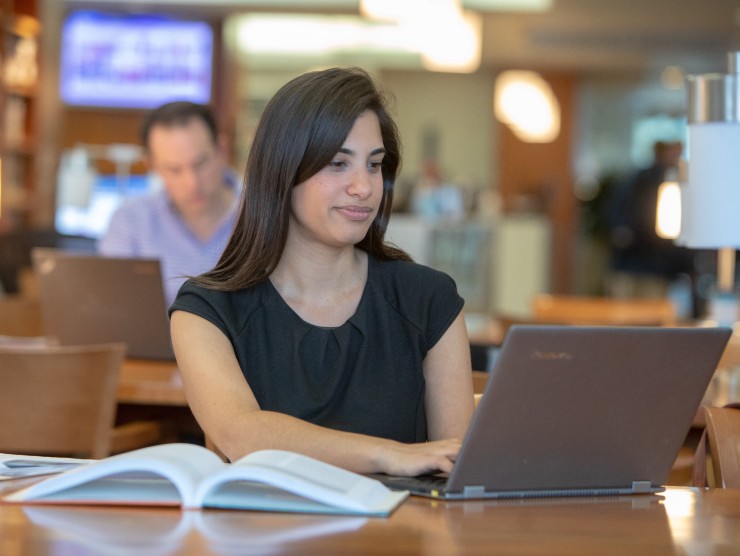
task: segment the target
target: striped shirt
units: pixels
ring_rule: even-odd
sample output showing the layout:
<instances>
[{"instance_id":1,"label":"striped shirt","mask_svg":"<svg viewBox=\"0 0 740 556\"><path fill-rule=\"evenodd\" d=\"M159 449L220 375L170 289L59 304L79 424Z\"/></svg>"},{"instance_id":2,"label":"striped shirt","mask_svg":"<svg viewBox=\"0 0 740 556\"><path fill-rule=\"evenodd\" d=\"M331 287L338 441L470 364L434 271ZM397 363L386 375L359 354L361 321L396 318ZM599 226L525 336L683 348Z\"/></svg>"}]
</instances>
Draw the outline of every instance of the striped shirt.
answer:
<instances>
[{"instance_id":1,"label":"striped shirt","mask_svg":"<svg viewBox=\"0 0 740 556\"><path fill-rule=\"evenodd\" d=\"M98 241L97 249L101 256L155 258L160 260L164 285L165 299L168 306L173 302L180 287L187 277L198 275L212 268L218 260L229 238L235 223L238 203L237 194L229 213L212 236L204 242L193 233L173 206L164 189L150 195L132 198L119 207L112 217L107 233ZM227 182L232 188L237 189L236 176L228 175Z\"/></svg>"}]
</instances>

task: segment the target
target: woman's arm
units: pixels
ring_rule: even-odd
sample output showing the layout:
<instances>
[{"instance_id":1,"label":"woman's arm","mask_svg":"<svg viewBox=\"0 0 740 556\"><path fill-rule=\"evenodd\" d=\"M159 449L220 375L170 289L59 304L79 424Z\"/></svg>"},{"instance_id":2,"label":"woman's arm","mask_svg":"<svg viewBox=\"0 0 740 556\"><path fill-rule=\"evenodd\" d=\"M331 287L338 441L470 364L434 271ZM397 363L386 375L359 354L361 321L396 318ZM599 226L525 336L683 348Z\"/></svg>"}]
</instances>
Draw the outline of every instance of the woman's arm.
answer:
<instances>
[{"instance_id":1,"label":"woman's arm","mask_svg":"<svg viewBox=\"0 0 740 556\"><path fill-rule=\"evenodd\" d=\"M462 441L466 432L474 410L474 402L469 340L462 311L442 337L426 355L423 365L426 384L426 409L428 436L430 440L454 438Z\"/></svg>"},{"instance_id":2,"label":"woman's arm","mask_svg":"<svg viewBox=\"0 0 740 556\"><path fill-rule=\"evenodd\" d=\"M174 311L171 320L172 340L190 407L203 430L225 455L233 461L253 451L270 448L289 450L307 455L359 473L381 472L400 475L414 475L437 471L450 471L460 445L459 440L439 437L438 441L415 444L405 444L390 440L329 429L280 413L261 410L251 389L244 378L229 340L216 326L201 317L182 311ZM472 389L469 397L472 404Z\"/></svg>"}]
</instances>

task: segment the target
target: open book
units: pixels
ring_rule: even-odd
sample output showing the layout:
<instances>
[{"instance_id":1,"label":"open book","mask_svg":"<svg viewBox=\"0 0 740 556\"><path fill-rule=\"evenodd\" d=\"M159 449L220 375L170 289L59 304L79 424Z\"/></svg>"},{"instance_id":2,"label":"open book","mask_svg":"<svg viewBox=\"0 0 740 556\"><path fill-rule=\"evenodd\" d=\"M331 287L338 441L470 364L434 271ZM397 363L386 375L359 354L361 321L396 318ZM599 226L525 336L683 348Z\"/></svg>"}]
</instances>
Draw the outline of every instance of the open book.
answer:
<instances>
[{"instance_id":1,"label":"open book","mask_svg":"<svg viewBox=\"0 0 740 556\"><path fill-rule=\"evenodd\" d=\"M231 464L224 463L216 454L200 446L189 444L163 444L113 456L54 476L4 497L7 502L28 503L180 506L184 508L217 508L293 512L351 514L375 516L388 515L408 496L407 492L392 491L377 481L302 455L278 450L264 450L252 453Z\"/></svg>"},{"instance_id":2,"label":"open book","mask_svg":"<svg viewBox=\"0 0 740 556\"><path fill-rule=\"evenodd\" d=\"M49 457L41 456L25 456L0 453L0 481L18 479L18 478L60 473L78 466L95 461L70 458Z\"/></svg>"}]
</instances>

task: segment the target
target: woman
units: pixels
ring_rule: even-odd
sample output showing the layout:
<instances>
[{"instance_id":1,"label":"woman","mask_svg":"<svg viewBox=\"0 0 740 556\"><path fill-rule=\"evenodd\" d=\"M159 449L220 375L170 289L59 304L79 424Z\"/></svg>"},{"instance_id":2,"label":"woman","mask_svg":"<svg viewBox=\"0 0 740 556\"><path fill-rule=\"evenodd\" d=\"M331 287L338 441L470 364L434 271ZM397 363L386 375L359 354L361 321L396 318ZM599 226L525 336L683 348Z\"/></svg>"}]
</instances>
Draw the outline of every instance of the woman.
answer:
<instances>
[{"instance_id":1,"label":"woman","mask_svg":"<svg viewBox=\"0 0 740 556\"><path fill-rule=\"evenodd\" d=\"M354 471L412 475L451 469L474 408L468 339L461 310L463 303L450 277L412 262L404 252L384 244L384 234L391 208L393 186L400 162L398 131L370 77L360 69L334 69L304 74L282 87L264 109L249 156L243 197L235 230L215 269L185 283L170 311L173 343L190 405L206 434L232 461L254 450L270 448L293 450Z\"/></svg>"}]
</instances>

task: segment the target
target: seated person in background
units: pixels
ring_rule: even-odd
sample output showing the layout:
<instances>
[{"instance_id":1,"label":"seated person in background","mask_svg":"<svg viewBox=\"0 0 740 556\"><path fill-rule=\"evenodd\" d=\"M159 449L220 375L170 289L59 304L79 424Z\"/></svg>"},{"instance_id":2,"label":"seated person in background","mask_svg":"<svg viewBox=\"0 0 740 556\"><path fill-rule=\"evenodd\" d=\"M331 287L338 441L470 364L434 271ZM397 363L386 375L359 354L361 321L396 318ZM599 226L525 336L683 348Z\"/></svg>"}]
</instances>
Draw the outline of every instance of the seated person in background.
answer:
<instances>
[{"instance_id":1,"label":"seated person in background","mask_svg":"<svg viewBox=\"0 0 740 556\"><path fill-rule=\"evenodd\" d=\"M660 237L656 231L656 218L659 188L672 170L677 173L682 151L682 143L657 141L653 146L654 160L651 166L639 170L617 187L609 207L611 256L610 261L611 271L608 281L609 294L615 297L661 298L667 296L670 284L683 274L690 275L694 273L694 251L675 244L673 240Z\"/></svg>"},{"instance_id":2,"label":"seated person in background","mask_svg":"<svg viewBox=\"0 0 740 556\"><path fill-rule=\"evenodd\" d=\"M463 219L465 215L465 211L462 193L458 186L445 182L439 164L433 159L425 159L422 164L421 174L420 178L412 192L411 203L412 210L421 217L431 220L457 221Z\"/></svg>"},{"instance_id":3,"label":"seated person in background","mask_svg":"<svg viewBox=\"0 0 740 556\"><path fill-rule=\"evenodd\" d=\"M235 230L216 268L185 283L170 311L173 344L191 409L208 437L232 461L252 451L269 448L299 452L354 471L413 475L451 469L474 409L469 345L462 313L463 302L450 276L412 262L406 253L383 243L400 156L399 134L372 79L362 69L334 69L305 74L284 85L269 102L261 118L248 159L245 190Z\"/></svg>"},{"instance_id":4,"label":"seated person in background","mask_svg":"<svg viewBox=\"0 0 740 556\"><path fill-rule=\"evenodd\" d=\"M161 261L166 300L169 306L187 276L200 274L213 267L221 254L233 228L238 202L238 179L227 166L225 149L214 116L207 107L189 102L172 102L151 111L142 124L141 137L150 167L163 181L163 190L150 195L134 198L124 204L114 213L108 231L98 244L98 252L104 256L155 258Z\"/></svg>"}]
</instances>

